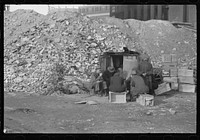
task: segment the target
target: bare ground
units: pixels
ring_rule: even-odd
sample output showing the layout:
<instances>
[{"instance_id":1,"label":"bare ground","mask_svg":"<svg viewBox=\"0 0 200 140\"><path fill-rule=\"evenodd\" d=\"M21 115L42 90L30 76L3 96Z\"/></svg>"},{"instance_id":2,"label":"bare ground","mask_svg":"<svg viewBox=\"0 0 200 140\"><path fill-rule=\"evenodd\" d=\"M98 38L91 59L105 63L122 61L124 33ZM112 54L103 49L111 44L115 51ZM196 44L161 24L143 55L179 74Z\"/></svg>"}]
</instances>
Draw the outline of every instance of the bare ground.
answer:
<instances>
[{"instance_id":1,"label":"bare ground","mask_svg":"<svg viewBox=\"0 0 200 140\"><path fill-rule=\"evenodd\" d=\"M118 104L108 103L108 98L106 97L90 96L86 94L79 94L59 96L44 96L28 95L24 93L4 93L4 129L8 133L80 133L196 133L196 93L183 93L171 91L164 95L155 97L155 107L145 107L140 105L135 102L129 102L125 104ZM78 101L96 101L98 105L80 104L74 104Z\"/></svg>"}]
</instances>

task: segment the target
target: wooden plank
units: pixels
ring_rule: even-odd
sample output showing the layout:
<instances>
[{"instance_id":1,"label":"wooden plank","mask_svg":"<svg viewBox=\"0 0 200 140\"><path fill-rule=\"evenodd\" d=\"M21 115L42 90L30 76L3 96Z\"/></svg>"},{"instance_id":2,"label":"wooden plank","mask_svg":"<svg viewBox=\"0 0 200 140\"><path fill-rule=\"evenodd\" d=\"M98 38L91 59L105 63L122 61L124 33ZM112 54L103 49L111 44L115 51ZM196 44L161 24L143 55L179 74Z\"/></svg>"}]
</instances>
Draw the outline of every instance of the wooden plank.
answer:
<instances>
[{"instance_id":1,"label":"wooden plank","mask_svg":"<svg viewBox=\"0 0 200 140\"><path fill-rule=\"evenodd\" d=\"M179 83L184 83L191 84L195 84L195 78L190 76L184 76L177 78L179 79Z\"/></svg>"},{"instance_id":2,"label":"wooden plank","mask_svg":"<svg viewBox=\"0 0 200 140\"><path fill-rule=\"evenodd\" d=\"M194 73L194 71L193 70L185 69L178 69L178 77L186 76L190 76L193 77Z\"/></svg>"},{"instance_id":3,"label":"wooden plank","mask_svg":"<svg viewBox=\"0 0 200 140\"><path fill-rule=\"evenodd\" d=\"M192 26L192 23L184 22L170 22L173 24L178 25L176 24L181 25L188 25Z\"/></svg>"},{"instance_id":4,"label":"wooden plank","mask_svg":"<svg viewBox=\"0 0 200 140\"><path fill-rule=\"evenodd\" d=\"M162 94L171 90L169 83L163 83L160 85L159 86L155 91L155 94L158 95Z\"/></svg>"},{"instance_id":5,"label":"wooden plank","mask_svg":"<svg viewBox=\"0 0 200 140\"><path fill-rule=\"evenodd\" d=\"M196 85L186 84L179 84L179 91L182 92L195 93L195 91Z\"/></svg>"}]
</instances>

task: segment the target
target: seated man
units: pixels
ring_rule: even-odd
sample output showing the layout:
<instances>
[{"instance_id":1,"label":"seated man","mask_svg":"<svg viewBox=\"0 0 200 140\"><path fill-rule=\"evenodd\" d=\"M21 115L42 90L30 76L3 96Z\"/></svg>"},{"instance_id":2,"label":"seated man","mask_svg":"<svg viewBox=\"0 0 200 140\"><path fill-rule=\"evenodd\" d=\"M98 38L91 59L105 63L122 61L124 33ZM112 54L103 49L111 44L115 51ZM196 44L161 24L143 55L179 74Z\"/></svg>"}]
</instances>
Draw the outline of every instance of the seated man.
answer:
<instances>
[{"instance_id":1,"label":"seated man","mask_svg":"<svg viewBox=\"0 0 200 140\"><path fill-rule=\"evenodd\" d=\"M120 72L118 71L113 75L115 76L111 77L109 89L111 92L124 92L126 88L125 84L124 83L124 79L120 76Z\"/></svg>"},{"instance_id":2,"label":"seated man","mask_svg":"<svg viewBox=\"0 0 200 140\"><path fill-rule=\"evenodd\" d=\"M144 93L148 93L149 91L148 85L147 87L142 77L138 75L137 75L135 70L132 70L131 75L127 80L126 83L129 83L130 81L130 89L131 101L132 101L137 98L138 95Z\"/></svg>"}]
</instances>

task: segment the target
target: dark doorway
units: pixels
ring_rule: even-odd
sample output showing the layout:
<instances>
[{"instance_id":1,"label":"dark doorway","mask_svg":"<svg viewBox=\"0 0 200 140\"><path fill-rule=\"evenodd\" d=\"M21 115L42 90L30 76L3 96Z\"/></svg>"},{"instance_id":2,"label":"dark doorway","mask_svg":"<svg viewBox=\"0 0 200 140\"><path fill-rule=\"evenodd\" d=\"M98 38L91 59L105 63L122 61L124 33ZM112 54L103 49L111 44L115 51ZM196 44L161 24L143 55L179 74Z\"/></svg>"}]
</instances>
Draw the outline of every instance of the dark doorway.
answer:
<instances>
[{"instance_id":1,"label":"dark doorway","mask_svg":"<svg viewBox=\"0 0 200 140\"><path fill-rule=\"evenodd\" d=\"M123 67L123 55L113 55L111 56L113 61L113 65L115 69L116 70L121 67L122 69Z\"/></svg>"}]
</instances>

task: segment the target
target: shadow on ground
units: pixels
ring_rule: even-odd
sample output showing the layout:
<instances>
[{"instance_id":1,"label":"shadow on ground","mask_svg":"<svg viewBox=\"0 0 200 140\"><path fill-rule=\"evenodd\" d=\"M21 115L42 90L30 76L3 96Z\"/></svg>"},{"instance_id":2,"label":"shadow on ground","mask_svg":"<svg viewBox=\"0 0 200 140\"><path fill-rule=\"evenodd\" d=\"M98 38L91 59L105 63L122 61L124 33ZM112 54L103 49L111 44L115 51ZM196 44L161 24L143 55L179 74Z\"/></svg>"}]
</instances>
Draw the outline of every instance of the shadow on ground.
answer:
<instances>
[{"instance_id":1,"label":"shadow on ground","mask_svg":"<svg viewBox=\"0 0 200 140\"><path fill-rule=\"evenodd\" d=\"M160 95L155 96L154 101L154 105L156 106L164 104L168 103L165 101L163 101L169 98L171 98L177 94L177 92L175 91L169 91Z\"/></svg>"}]
</instances>

